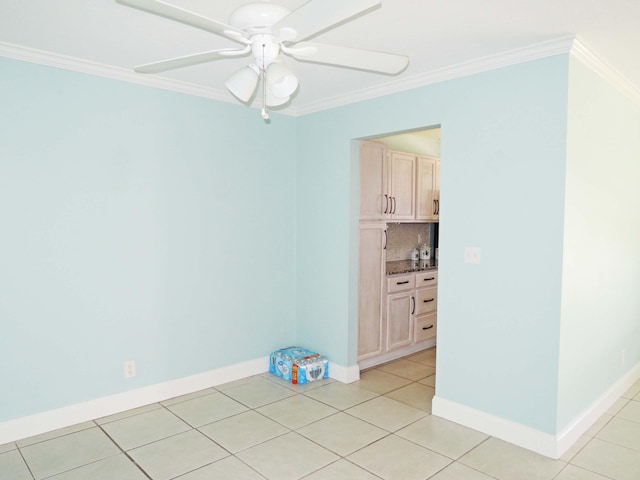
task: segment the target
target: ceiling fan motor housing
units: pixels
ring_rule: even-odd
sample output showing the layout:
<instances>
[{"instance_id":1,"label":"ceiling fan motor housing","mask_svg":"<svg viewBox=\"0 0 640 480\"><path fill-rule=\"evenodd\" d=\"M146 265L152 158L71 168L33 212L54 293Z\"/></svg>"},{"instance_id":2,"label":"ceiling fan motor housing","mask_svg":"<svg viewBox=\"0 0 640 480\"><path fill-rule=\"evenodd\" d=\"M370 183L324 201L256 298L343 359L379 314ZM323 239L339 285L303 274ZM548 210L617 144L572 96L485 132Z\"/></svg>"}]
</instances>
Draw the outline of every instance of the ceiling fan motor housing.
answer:
<instances>
[{"instance_id":1,"label":"ceiling fan motor housing","mask_svg":"<svg viewBox=\"0 0 640 480\"><path fill-rule=\"evenodd\" d=\"M251 3L240 7L233 12L229 20L229 24L245 32L249 36L259 33L271 33L271 26L291 13L287 8L276 4L266 3Z\"/></svg>"}]
</instances>

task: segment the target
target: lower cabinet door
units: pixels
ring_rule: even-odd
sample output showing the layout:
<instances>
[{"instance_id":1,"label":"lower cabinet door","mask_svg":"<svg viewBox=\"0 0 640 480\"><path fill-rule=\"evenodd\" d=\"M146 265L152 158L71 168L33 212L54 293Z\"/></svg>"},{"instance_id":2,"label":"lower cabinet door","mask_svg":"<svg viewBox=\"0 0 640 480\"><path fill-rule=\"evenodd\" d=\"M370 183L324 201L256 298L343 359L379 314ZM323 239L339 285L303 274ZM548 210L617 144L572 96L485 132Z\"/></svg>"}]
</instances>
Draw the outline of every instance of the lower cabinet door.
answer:
<instances>
[{"instance_id":1,"label":"lower cabinet door","mask_svg":"<svg viewBox=\"0 0 640 480\"><path fill-rule=\"evenodd\" d=\"M421 315L415 318L415 330L414 337L416 343L432 338L436 336L437 324L437 312L433 312L427 314Z\"/></svg>"},{"instance_id":2,"label":"lower cabinet door","mask_svg":"<svg viewBox=\"0 0 640 480\"><path fill-rule=\"evenodd\" d=\"M413 343L413 315L415 312L415 299L413 291L387 295L387 351Z\"/></svg>"}]
</instances>

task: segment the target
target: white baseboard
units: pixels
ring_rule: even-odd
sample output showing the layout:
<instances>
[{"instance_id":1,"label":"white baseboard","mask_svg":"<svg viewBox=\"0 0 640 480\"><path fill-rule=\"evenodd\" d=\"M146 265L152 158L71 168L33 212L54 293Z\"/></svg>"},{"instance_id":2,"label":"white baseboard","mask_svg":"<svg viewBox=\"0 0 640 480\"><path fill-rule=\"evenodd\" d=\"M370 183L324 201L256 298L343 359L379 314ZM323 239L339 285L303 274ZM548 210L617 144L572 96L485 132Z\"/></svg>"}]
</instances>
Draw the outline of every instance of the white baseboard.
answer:
<instances>
[{"instance_id":1,"label":"white baseboard","mask_svg":"<svg viewBox=\"0 0 640 480\"><path fill-rule=\"evenodd\" d=\"M640 378L640 363L626 374L571 423L567 428L555 435L543 432L521 424L495 416L438 396L433 397L432 408L432 414L484 433L551 458L558 459L619 399L622 394Z\"/></svg>"},{"instance_id":2,"label":"white baseboard","mask_svg":"<svg viewBox=\"0 0 640 480\"><path fill-rule=\"evenodd\" d=\"M610 389L600 396L597 400L578 416L564 429L557 436L559 456L563 454L586 432L592 427L595 423L640 377L640 363L639 363L613 385Z\"/></svg>"},{"instance_id":3,"label":"white baseboard","mask_svg":"<svg viewBox=\"0 0 640 480\"><path fill-rule=\"evenodd\" d=\"M343 383L351 383L360 380L360 370L358 365L354 365L346 367L330 362L329 367L329 376L334 379Z\"/></svg>"},{"instance_id":4,"label":"white baseboard","mask_svg":"<svg viewBox=\"0 0 640 480\"><path fill-rule=\"evenodd\" d=\"M0 445L10 442L106 416L212 387L268 371L269 357L263 357L257 359L166 382L84 402L0 423Z\"/></svg>"}]
</instances>

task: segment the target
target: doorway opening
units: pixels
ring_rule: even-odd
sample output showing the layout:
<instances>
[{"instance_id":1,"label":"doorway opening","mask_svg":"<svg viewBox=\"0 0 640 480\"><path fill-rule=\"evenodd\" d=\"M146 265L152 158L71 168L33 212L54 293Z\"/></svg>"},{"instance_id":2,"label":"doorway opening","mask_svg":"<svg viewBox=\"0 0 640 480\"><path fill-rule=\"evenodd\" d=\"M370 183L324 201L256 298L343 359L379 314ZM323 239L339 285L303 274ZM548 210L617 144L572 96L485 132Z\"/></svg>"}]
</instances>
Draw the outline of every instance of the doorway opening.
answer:
<instances>
[{"instance_id":1,"label":"doorway opening","mask_svg":"<svg viewBox=\"0 0 640 480\"><path fill-rule=\"evenodd\" d=\"M437 281L440 209L440 160L441 126L437 126L373 137L360 140L360 171L359 262L358 299L358 364L361 371L374 368L398 370L415 368L413 372L405 371L405 376L424 375L432 367L435 375L435 350L437 338ZM421 363L429 368L415 367Z\"/></svg>"}]
</instances>

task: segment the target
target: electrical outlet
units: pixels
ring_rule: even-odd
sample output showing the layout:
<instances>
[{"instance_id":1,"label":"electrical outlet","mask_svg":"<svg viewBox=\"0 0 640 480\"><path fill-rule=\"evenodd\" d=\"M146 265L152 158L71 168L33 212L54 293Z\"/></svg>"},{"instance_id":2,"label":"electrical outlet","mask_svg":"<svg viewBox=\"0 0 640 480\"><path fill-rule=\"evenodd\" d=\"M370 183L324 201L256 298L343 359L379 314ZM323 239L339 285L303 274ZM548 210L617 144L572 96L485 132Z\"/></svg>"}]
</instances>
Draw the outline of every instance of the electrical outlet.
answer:
<instances>
[{"instance_id":1,"label":"electrical outlet","mask_svg":"<svg viewBox=\"0 0 640 480\"><path fill-rule=\"evenodd\" d=\"M478 247L464 247L464 262L471 264L481 264L481 249Z\"/></svg>"},{"instance_id":2,"label":"electrical outlet","mask_svg":"<svg viewBox=\"0 0 640 480\"><path fill-rule=\"evenodd\" d=\"M136 365L134 360L129 360L131 361L125 361L124 366L124 377L127 378L131 378L136 376Z\"/></svg>"}]
</instances>

